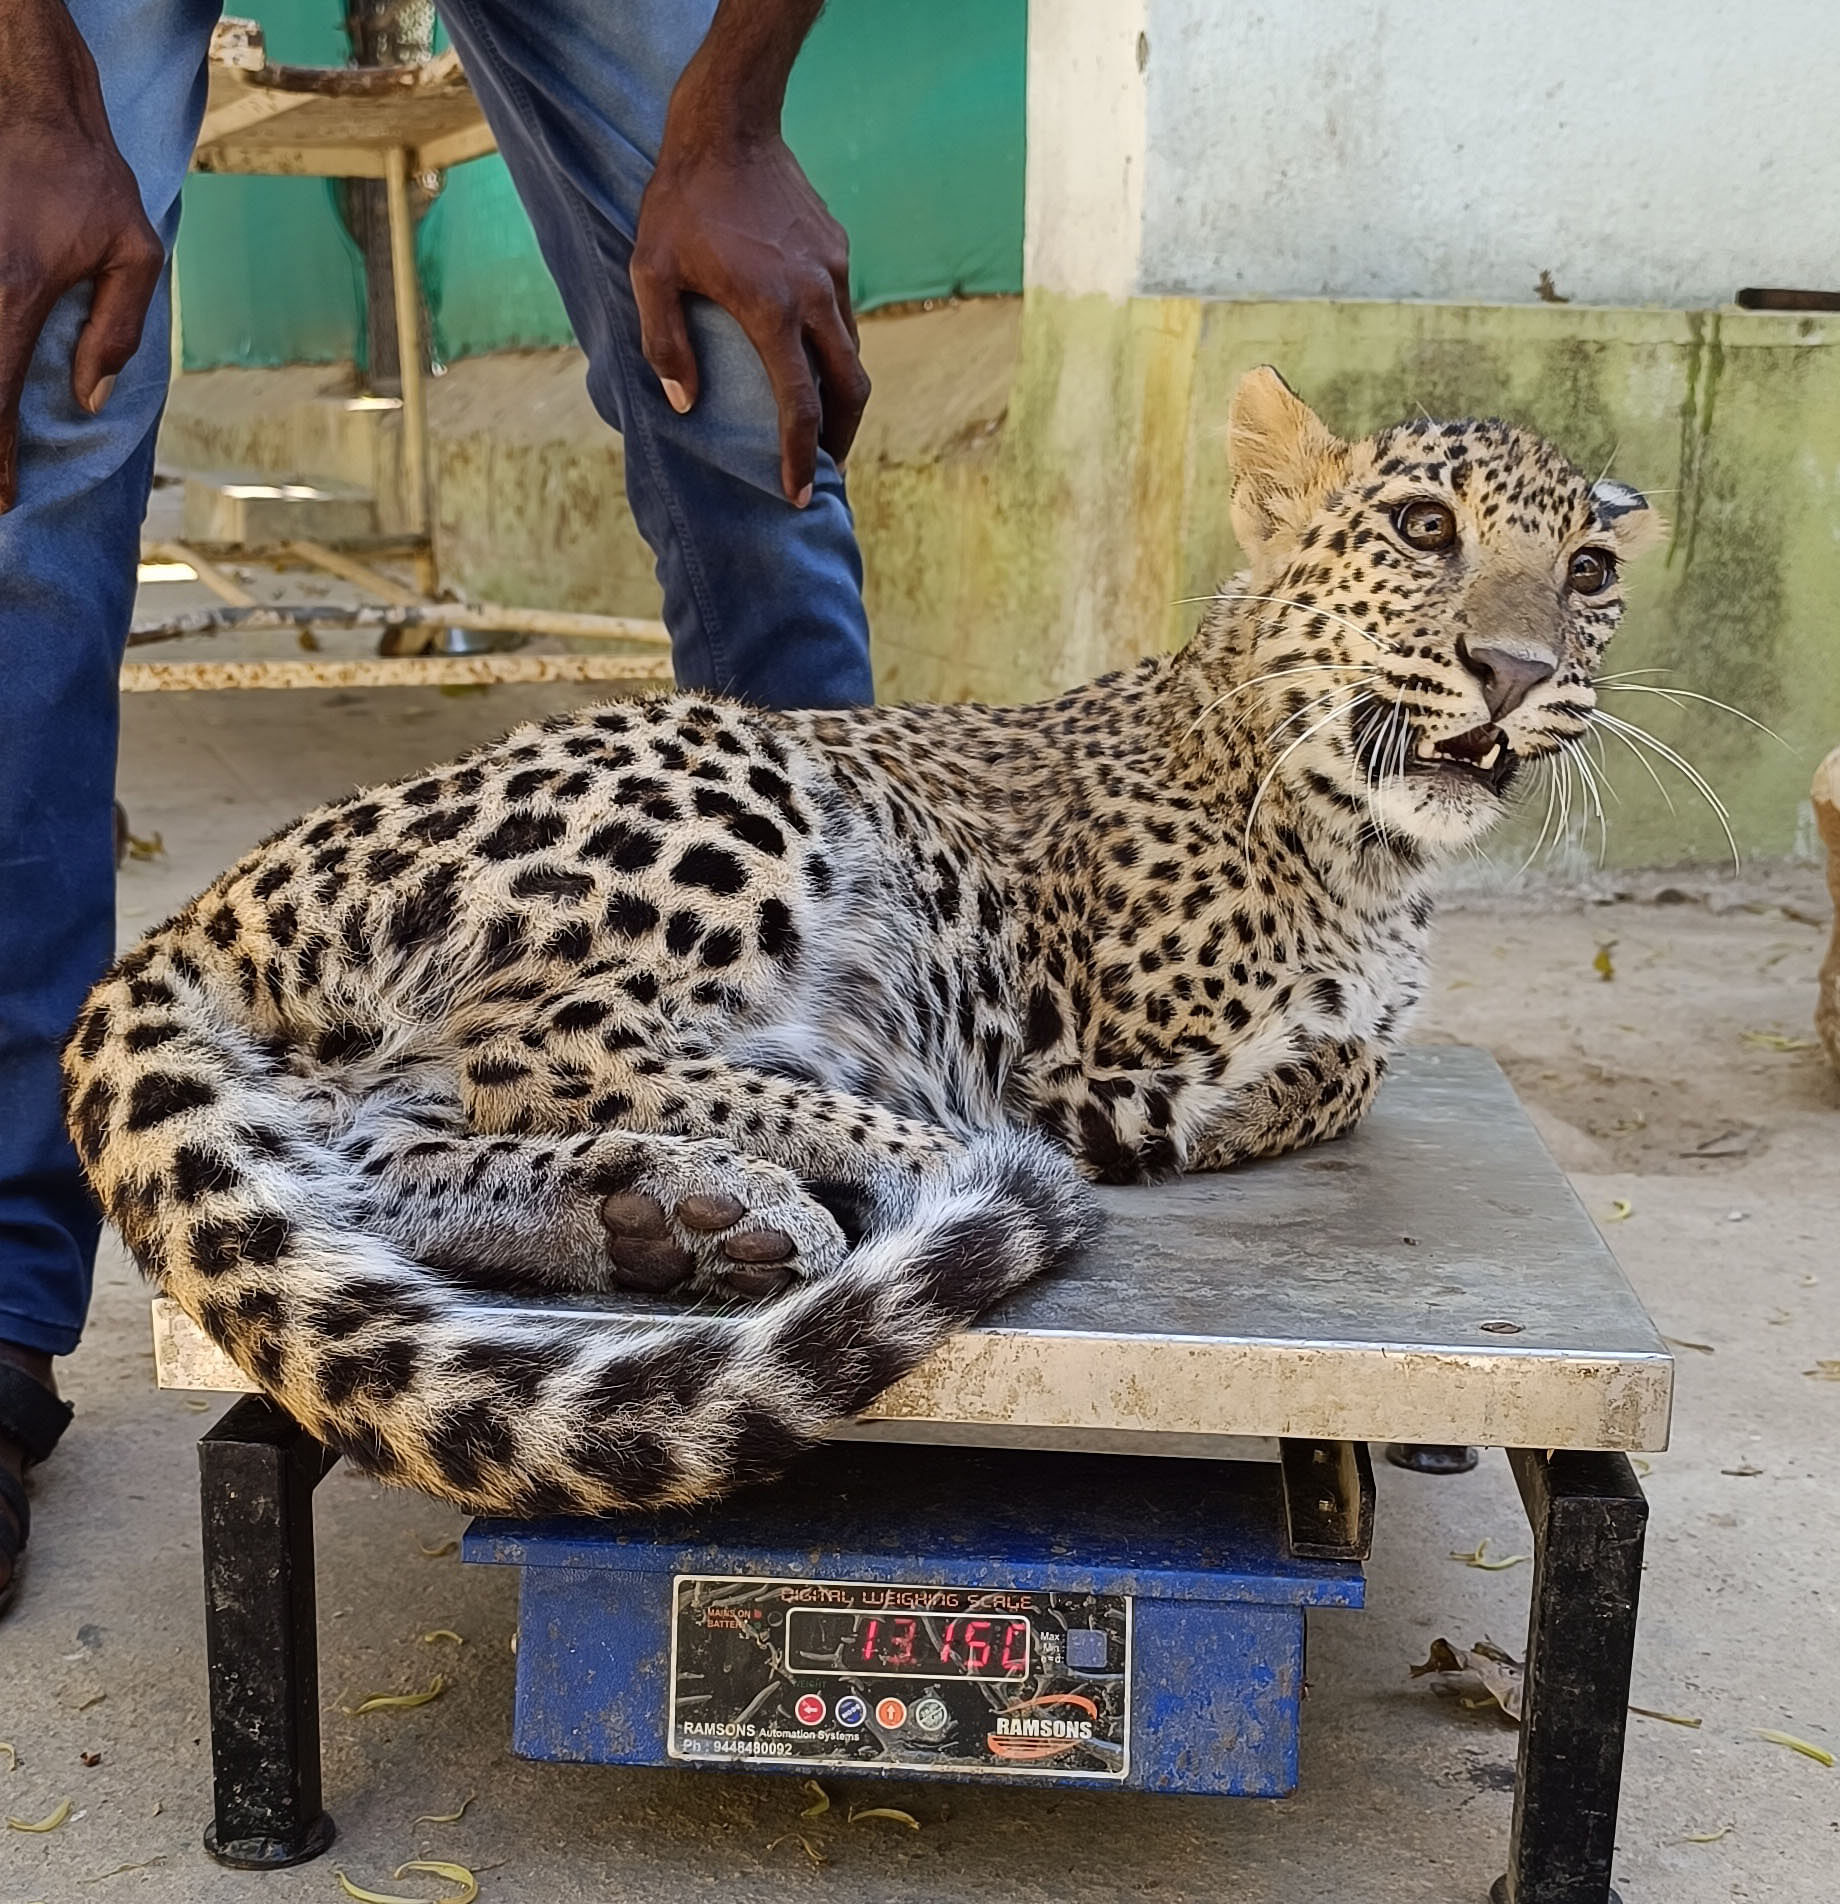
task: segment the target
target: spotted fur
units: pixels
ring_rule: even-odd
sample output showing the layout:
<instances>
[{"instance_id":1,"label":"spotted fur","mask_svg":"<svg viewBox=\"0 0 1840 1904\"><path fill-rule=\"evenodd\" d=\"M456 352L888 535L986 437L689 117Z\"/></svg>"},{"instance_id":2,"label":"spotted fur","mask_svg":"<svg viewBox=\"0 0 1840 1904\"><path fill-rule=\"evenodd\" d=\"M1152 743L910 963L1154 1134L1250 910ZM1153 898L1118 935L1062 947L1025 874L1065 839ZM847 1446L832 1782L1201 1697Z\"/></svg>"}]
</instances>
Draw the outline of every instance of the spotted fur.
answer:
<instances>
[{"instance_id":1,"label":"spotted fur","mask_svg":"<svg viewBox=\"0 0 1840 1904\"><path fill-rule=\"evenodd\" d=\"M1547 444L1498 422L1415 423L1343 445L1268 371L1237 391L1230 427L1236 531L1252 562L1184 648L1041 705L767 713L696 695L616 703L524 728L452 764L335 802L269 839L118 963L89 999L65 1054L69 1123L92 1183L148 1275L316 1436L374 1471L474 1508L537 1514L689 1501L777 1469L1003 1293L1082 1246L1093 1225L1083 1178L1126 1183L1273 1154L1344 1130L1363 1114L1420 989L1431 873L1495 821L1519 765L1582 734L1599 657L1621 609L1614 564L1653 532L1633 491L1591 484ZM758 1287L797 1274L777 1300L621 1333L469 1303L464 1284L579 1293L677 1277L713 1293Z\"/></svg>"}]
</instances>

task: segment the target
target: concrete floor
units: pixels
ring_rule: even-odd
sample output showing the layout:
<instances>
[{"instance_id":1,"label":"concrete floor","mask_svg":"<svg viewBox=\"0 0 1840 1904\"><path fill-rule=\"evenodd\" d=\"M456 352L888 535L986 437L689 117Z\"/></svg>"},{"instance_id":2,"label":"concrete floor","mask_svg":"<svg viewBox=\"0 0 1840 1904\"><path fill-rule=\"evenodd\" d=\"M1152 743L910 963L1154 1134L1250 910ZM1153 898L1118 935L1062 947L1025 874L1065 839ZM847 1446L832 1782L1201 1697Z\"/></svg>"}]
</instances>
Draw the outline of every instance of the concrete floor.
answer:
<instances>
[{"instance_id":1,"label":"concrete floor","mask_svg":"<svg viewBox=\"0 0 1840 1904\"><path fill-rule=\"evenodd\" d=\"M1526 1551L1525 1524L1502 1456L1447 1482L1382 1469L1369 1610L1314 1622L1301 1791L1282 1803L1240 1803L926 1785L874 1786L872 1802L907 1807L921 1829L830 1814L800 1827L800 1786L774 1777L523 1765L508 1755L514 1577L423 1554L459 1531L451 1511L335 1470L319 1494L326 1796L341 1836L327 1860L264 1877L219 1871L198 1848L209 1805L193 1443L217 1407L152 1387L145 1289L115 1248L104 1254L90 1338L64 1371L78 1424L36 1483L39 1535L19 1605L0 1630L0 1732L19 1760L0 1772L0 1813L36 1820L72 1798L69 1822L43 1837L0 1830L0 1904L337 1898L335 1869L369 1886L435 1896L439 1881L388 1880L401 1859L433 1855L472 1865L489 1901L678 1900L718 1886L728 1899L1129 1900L1233 1897L1241 1904L1479 1904L1503 1863L1515 1738L1511 1727L1407 1678L1432 1639L1522 1641L1529 1569L1483 1572L1448 1557L1485 1539L1503 1556ZM1745 884L1675 887L1672 903L1469 900L1441 922L1437 973L1419 1035L1485 1043L1505 1062L1663 1330L1681 1344L1675 1446L1651 1462L1652 1528L1635 1701L1700 1723L1632 1719L1617 1874L1626 1904L1829 1900L1840 1861L1840 1773L1756 1736L1773 1728L1840 1749L1840 1385L1803 1374L1840 1351L1840 1087L1804 1040L1827 904L1806 870ZM165 854L125 869L121 931L132 939L258 836L316 799L418 766L569 698L569 690L502 689L457 699L430 692L139 696L126 707L122 790L138 836L162 836ZM418 1711L347 1716L364 1694L421 1687L439 1670L451 1689ZM472 1799L459 1824L417 1822ZM1608 943L1614 980L1593 970Z\"/></svg>"}]
</instances>

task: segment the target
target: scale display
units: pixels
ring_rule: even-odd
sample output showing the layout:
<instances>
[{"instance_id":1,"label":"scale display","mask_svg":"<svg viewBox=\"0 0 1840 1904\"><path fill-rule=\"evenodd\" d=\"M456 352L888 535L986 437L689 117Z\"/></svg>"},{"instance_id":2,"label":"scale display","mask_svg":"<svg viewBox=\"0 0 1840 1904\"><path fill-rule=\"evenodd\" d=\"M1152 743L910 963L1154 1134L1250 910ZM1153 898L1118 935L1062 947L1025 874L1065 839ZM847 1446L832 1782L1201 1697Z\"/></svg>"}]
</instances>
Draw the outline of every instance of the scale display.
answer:
<instances>
[{"instance_id":1,"label":"scale display","mask_svg":"<svg viewBox=\"0 0 1840 1904\"><path fill-rule=\"evenodd\" d=\"M961 1587L674 1576L669 1752L673 1758L823 1766L1123 1780L1128 1770L1130 1606L1128 1596Z\"/></svg>"}]
</instances>

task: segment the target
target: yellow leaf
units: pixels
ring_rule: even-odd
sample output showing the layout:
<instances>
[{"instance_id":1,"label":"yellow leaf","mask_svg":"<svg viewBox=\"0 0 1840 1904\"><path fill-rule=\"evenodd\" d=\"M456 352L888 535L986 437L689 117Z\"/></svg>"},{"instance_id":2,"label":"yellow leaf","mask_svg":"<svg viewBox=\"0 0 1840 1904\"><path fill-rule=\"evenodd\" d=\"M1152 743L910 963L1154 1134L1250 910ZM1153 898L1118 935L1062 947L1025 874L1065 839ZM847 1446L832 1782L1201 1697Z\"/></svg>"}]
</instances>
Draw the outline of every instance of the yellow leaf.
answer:
<instances>
[{"instance_id":1,"label":"yellow leaf","mask_svg":"<svg viewBox=\"0 0 1840 1904\"><path fill-rule=\"evenodd\" d=\"M1698 1729L1703 1725L1702 1718L1680 1715L1630 1704L1628 1710L1632 1713L1685 1728Z\"/></svg>"},{"instance_id":2,"label":"yellow leaf","mask_svg":"<svg viewBox=\"0 0 1840 1904\"><path fill-rule=\"evenodd\" d=\"M767 1849L770 1851L789 1841L796 1841L815 1865L822 1866L829 1861L809 1837L798 1833L787 1833L769 1842Z\"/></svg>"},{"instance_id":3,"label":"yellow leaf","mask_svg":"<svg viewBox=\"0 0 1840 1904\"><path fill-rule=\"evenodd\" d=\"M423 1544L418 1539L417 1543L418 1549L424 1557L435 1558L447 1557L458 1551L459 1543L457 1538L449 1537L431 1547Z\"/></svg>"},{"instance_id":4,"label":"yellow leaf","mask_svg":"<svg viewBox=\"0 0 1840 1904\"><path fill-rule=\"evenodd\" d=\"M35 1822L23 1820L10 1814L5 1821L8 1828L16 1831L39 1834L49 1833L58 1829L68 1820L73 1808L73 1800L67 1797L46 1817Z\"/></svg>"},{"instance_id":5,"label":"yellow leaf","mask_svg":"<svg viewBox=\"0 0 1840 1904\"><path fill-rule=\"evenodd\" d=\"M420 1707L440 1697L448 1687L445 1676L437 1674L426 1691L410 1694L376 1694L363 1699L357 1706L345 1709L350 1716L358 1716L377 1710L402 1710Z\"/></svg>"},{"instance_id":6,"label":"yellow leaf","mask_svg":"<svg viewBox=\"0 0 1840 1904\"><path fill-rule=\"evenodd\" d=\"M889 1807L852 1808L847 1819L852 1824L865 1819L886 1819L903 1825L916 1832L920 1829L919 1821L911 1814L903 1810Z\"/></svg>"},{"instance_id":7,"label":"yellow leaf","mask_svg":"<svg viewBox=\"0 0 1840 1904\"><path fill-rule=\"evenodd\" d=\"M461 1891L437 1900L435 1904L472 1904L478 1895L478 1884L476 1876L469 1868L454 1862L434 1860L411 1860L399 1865L392 1873L393 1878L399 1879L407 1873L418 1872L440 1877L463 1887Z\"/></svg>"},{"instance_id":8,"label":"yellow leaf","mask_svg":"<svg viewBox=\"0 0 1840 1904\"><path fill-rule=\"evenodd\" d=\"M362 1904L428 1904L426 1900L371 1890L352 1883L342 1871L335 1872L337 1883L344 1894Z\"/></svg>"},{"instance_id":9,"label":"yellow leaf","mask_svg":"<svg viewBox=\"0 0 1840 1904\"><path fill-rule=\"evenodd\" d=\"M1830 1381L1840 1381L1840 1358L1818 1359L1813 1367L1803 1371L1804 1375L1814 1379Z\"/></svg>"},{"instance_id":10,"label":"yellow leaf","mask_svg":"<svg viewBox=\"0 0 1840 1904\"><path fill-rule=\"evenodd\" d=\"M1611 1222L1625 1222L1633 1213L1633 1204L1627 1199L1618 1198L1613 1200L1607 1220Z\"/></svg>"},{"instance_id":11,"label":"yellow leaf","mask_svg":"<svg viewBox=\"0 0 1840 1904\"><path fill-rule=\"evenodd\" d=\"M1532 1555L1521 1554L1492 1558L1488 1556L1489 1540L1485 1537L1473 1551L1451 1551L1450 1558L1471 1567L1488 1571L1504 1571L1530 1560Z\"/></svg>"},{"instance_id":12,"label":"yellow leaf","mask_svg":"<svg viewBox=\"0 0 1840 1904\"><path fill-rule=\"evenodd\" d=\"M1822 1765L1831 1768L1836 1762L1834 1754L1823 1747L1781 1731L1763 1729L1756 1732L1759 1738L1785 1747Z\"/></svg>"},{"instance_id":13,"label":"yellow leaf","mask_svg":"<svg viewBox=\"0 0 1840 1904\"><path fill-rule=\"evenodd\" d=\"M7 1760L7 1768L9 1772L17 1769L17 1751L11 1742L0 1741L0 1753L5 1753Z\"/></svg>"},{"instance_id":14,"label":"yellow leaf","mask_svg":"<svg viewBox=\"0 0 1840 1904\"><path fill-rule=\"evenodd\" d=\"M419 1815L414 1822L419 1824L425 1822L441 1824L459 1823L477 1794L469 1794L457 1810L446 1814L427 1814Z\"/></svg>"},{"instance_id":15,"label":"yellow leaf","mask_svg":"<svg viewBox=\"0 0 1840 1904\"><path fill-rule=\"evenodd\" d=\"M1600 944L1592 963L1593 969L1602 981L1609 982L1615 978L1615 970L1612 954L1616 941Z\"/></svg>"},{"instance_id":16,"label":"yellow leaf","mask_svg":"<svg viewBox=\"0 0 1840 1904\"><path fill-rule=\"evenodd\" d=\"M459 1645L466 1643L462 1635L450 1629L442 1628L423 1633L420 1637L423 1643L433 1643L439 1641L446 1641Z\"/></svg>"},{"instance_id":17,"label":"yellow leaf","mask_svg":"<svg viewBox=\"0 0 1840 1904\"><path fill-rule=\"evenodd\" d=\"M802 1788L813 1796L813 1803L799 1814L801 1818L813 1818L823 1815L831 1808L831 1800L817 1780L806 1779Z\"/></svg>"},{"instance_id":18,"label":"yellow leaf","mask_svg":"<svg viewBox=\"0 0 1840 1904\"><path fill-rule=\"evenodd\" d=\"M1735 1829L1734 1825L1728 1824L1715 1831L1707 1833L1688 1834L1680 1841L1695 1844L1706 1844L1719 1842Z\"/></svg>"},{"instance_id":19,"label":"yellow leaf","mask_svg":"<svg viewBox=\"0 0 1840 1904\"><path fill-rule=\"evenodd\" d=\"M1781 1053L1795 1052L1814 1048L1814 1040L1796 1037L1772 1030L1751 1030L1741 1032L1741 1038L1743 1042L1754 1047Z\"/></svg>"}]
</instances>

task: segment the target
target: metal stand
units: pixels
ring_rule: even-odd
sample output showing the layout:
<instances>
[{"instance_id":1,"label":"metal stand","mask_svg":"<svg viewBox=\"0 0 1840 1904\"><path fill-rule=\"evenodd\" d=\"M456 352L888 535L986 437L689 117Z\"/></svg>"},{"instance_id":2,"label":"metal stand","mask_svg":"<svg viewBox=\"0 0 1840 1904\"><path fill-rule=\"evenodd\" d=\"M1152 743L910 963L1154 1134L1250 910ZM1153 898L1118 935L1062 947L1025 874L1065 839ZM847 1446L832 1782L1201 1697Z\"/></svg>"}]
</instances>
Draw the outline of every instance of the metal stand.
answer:
<instances>
[{"instance_id":1,"label":"metal stand","mask_svg":"<svg viewBox=\"0 0 1840 1904\"><path fill-rule=\"evenodd\" d=\"M215 1817L203 1836L206 1850L218 1863L241 1869L274 1868L308 1861L331 1846L335 1830L321 1803L318 1672L312 1512L312 1492L335 1458L264 1396L240 1400L199 1442Z\"/></svg>"},{"instance_id":2,"label":"metal stand","mask_svg":"<svg viewBox=\"0 0 1840 1904\"><path fill-rule=\"evenodd\" d=\"M1437 1444L1396 1443L1388 1445L1386 1457L1390 1464L1408 1471L1437 1476L1447 1476L1470 1472L1478 1466L1479 1452L1475 1447L1458 1444Z\"/></svg>"},{"instance_id":3,"label":"metal stand","mask_svg":"<svg viewBox=\"0 0 1840 1904\"><path fill-rule=\"evenodd\" d=\"M1491 1904L1618 1904L1610 1883L1648 1504L1623 1454L1513 1450L1509 1457L1533 1530L1536 1550L1508 1872L1493 1886Z\"/></svg>"}]
</instances>

